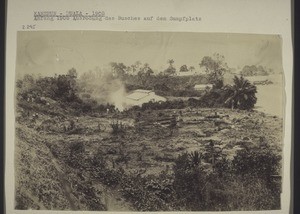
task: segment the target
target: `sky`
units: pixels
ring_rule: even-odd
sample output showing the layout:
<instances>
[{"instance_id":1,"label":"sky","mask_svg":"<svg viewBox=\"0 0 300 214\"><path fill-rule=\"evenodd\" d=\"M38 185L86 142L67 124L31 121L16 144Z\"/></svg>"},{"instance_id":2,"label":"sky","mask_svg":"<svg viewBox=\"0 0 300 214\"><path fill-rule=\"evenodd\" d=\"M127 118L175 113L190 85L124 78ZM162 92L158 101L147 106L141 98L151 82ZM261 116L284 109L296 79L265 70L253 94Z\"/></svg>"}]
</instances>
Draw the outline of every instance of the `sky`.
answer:
<instances>
[{"instance_id":1,"label":"sky","mask_svg":"<svg viewBox=\"0 0 300 214\"><path fill-rule=\"evenodd\" d=\"M167 62L170 58L174 60L174 65L178 70L181 65L194 66L196 70L200 69L199 64L204 56L211 56L215 53L223 54L229 67L240 70L246 65L261 65L272 69L276 72L282 72L282 60L281 39L279 35L236 34L216 33L192 33L186 32L182 33L174 32L120 32L98 31L24 31L18 32L17 43L17 51L16 72L17 76L27 74L40 74L43 76L51 76L55 74L65 74L70 69L74 67L80 75L85 72L97 68L109 68L109 62L122 62L129 67L137 61L144 63L148 63L153 70L161 71L169 67Z\"/></svg>"}]
</instances>

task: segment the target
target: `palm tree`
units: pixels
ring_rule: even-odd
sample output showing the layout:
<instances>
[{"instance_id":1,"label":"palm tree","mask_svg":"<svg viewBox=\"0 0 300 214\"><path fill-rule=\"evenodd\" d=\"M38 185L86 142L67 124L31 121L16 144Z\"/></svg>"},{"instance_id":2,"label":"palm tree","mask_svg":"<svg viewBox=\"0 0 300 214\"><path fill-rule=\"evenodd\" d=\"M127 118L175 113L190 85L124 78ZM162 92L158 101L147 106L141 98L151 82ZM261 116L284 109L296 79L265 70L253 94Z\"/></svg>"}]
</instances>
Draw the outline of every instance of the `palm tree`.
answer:
<instances>
[{"instance_id":1,"label":"palm tree","mask_svg":"<svg viewBox=\"0 0 300 214\"><path fill-rule=\"evenodd\" d=\"M225 102L225 105L231 106L232 109L235 108L246 110L252 109L256 103L257 99L255 95L257 92L256 86L252 84L246 79L244 79L242 75L239 79L236 75L233 80L234 80L234 85L232 86L227 86L225 90L228 92L228 97Z\"/></svg>"},{"instance_id":2,"label":"palm tree","mask_svg":"<svg viewBox=\"0 0 300 214\"><path fill-rule=\"evenodd\" d=\"M174 60L173 59L169 59L168 62L170 65L171 68L173 66Z\"/></svg>"},{"instance_id":3,"label":"palm tree","mask_svg":"<svg viewBox=\"0 0 300 214\"><path fill-rule=\"evenodd\" d=\"M195 152L191 152L189 155L190 162L191 166L196 167L198 167L200 165L201 161L201 154L197 151L193 151Z\"/></svg>"}]
</instances>

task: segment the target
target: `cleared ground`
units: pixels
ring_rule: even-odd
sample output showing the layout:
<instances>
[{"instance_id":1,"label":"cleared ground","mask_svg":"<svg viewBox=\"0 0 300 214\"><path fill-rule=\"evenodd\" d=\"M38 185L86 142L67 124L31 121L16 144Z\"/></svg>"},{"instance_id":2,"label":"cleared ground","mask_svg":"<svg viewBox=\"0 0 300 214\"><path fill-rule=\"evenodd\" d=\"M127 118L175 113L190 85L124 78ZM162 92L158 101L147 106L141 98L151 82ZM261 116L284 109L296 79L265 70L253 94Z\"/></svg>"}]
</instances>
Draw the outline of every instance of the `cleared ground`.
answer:
<instances>
[{"instance_id":1,"label":"cleared ground","mask_svg":"<svg viewBox=\"0 0 300 214\"><path fill-rule=\"evenodd\" d=\"M77 158L82 158L81 165L87 164L84 169L88 169L88 163L84 163L90 157L94 158L98 155L105 160L106 167L110 169L123 169L127 174L156 175L163 171L170 173L176 158L184 152L198 151L205 155L207 145L211 142L215 144L220 152L228 159L232 159L238 150L259 146L261 142L267 143L272 150L281 154L282 144L282 118L255 111L251 112L227 109L193 109L187 108L180 110L164 110L111 114L98 115L97 117L83 116L51 115L42 111L36 119L30 121L30 117L19 120L16 131L17 135L16 150L16 186L17 194L25 204L29 204L31 209L60 209L83 210L134 210L132 204L124 199L118 190L118 186L114 187L95 180L91 171L82 169L76 165L68 164L72 155L72 145L78 144L83 145L83 149ZM112 124L123 124L119 132L113 133ZM207 172L212 170L211 162L207 160L205 164ZM173 118L176 118L176 126L170 128ZM70 129L70 121L75 122Z\"/></svg>"}]
</instances>

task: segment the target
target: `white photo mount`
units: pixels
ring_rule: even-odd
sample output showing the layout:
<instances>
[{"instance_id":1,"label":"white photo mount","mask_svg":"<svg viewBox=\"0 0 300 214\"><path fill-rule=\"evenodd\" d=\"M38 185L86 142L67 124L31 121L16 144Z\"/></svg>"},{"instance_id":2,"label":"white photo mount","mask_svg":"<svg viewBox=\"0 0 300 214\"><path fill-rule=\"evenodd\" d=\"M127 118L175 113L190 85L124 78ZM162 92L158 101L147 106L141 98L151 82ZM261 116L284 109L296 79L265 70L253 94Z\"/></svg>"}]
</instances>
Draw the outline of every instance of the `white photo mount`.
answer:
<instances>
[{"instance_id":1,"label":"white photo mount","mask_svg":"<svg viewBox=\"0 0 300 214\"><path fill-rule=\"evenodd\" d=\"M267 109L265 113L281 112L283 119L282 135L283 139L282 144L282 189L280 210L265 210L261 212L278 213L289 213L291 197L290 168L291 164L292 124L292 79L293 63L291 25L291 2L282 0L275 2L271 0L255 1L221 1L141 1L135 0L125 1L65 1L9 0L7 10L6 59L6 125L5 196L7 213L59 213L68 210L51 210L46 207L39 207L44 210L16 210L16 182L19 178L16 174L16 151L16 140L17 116L16 109L16 82L20 75L46 73L50 76L56 73L60 75L74 66L80 74L99 66L107 65L111 62L122 62L127 66L135 63L134 59L140 57L144 64L148 60L153 69L158 71L163 70L167 67L167 60L173 58L178 72L181 65L188 64L198 69L198 65L205 54L211 56L218 51L228 59L229 66L242 69L244 65L248 65L243 55L238 53L243 47L244 42L234 37L253 41L249 48L256 57L250 58L249 66L256 63L257 67L272 58L282 60L281 66L284 78L280 89L272 89L273 96L264 95L265 99L258 99L260 105L273 103L274 107ZM101 38L107 49L103 46L101 53L96 51L91 40L96 40L96 36ZM258 52L255 48L260 39L268 41L261 46L262 51ZM199 54L198 64L187 56L191 54ZM143 96L146 91L137 91L132 96ZM190 52L185 50L183 56L177 53L186 47L190 48ZM277 44L281 45L281 55L277 56ZM121 50L130 50L136 44L136 52L126 52ZM231 42L241 49L225 46ZM279 92L284 93L279 100L274 98ZM197 47L204 49L198 52L192 49ZM93 56L99 53L99 61ZM86 213L93 213L93 211L80 210ZM263 83L268 83L263 79L257 81ZM238 56L245 61L235 60ZM142 48L149 48L149 54ZM282 103L282 109L275 108ZM120 51L110 51L121 47ZM196 39L193 46L191 39ZM248 39L257 36L258 39ZM148 45L142 45L148 42L152 44ZM217 41L214 47L213 40ZM203 38L199 40L196 35ZM172 51L177 52L172 56ZM126 44L132 45L127 48Z\"/></svg>"}]
</instances>

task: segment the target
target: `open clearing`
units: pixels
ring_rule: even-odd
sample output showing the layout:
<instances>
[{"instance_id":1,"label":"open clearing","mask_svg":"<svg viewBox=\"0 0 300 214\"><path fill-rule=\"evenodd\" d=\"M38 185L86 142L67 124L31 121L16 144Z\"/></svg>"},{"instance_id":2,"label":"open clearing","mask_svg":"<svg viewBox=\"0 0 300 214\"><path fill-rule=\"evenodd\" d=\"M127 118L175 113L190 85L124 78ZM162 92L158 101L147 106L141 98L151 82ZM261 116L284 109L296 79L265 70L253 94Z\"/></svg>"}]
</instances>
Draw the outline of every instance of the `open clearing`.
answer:
<instances>
[{"instance_id":1,"label":"open clearing","mask_svg":"<svg viewBox=\"0 0 300 214\"><path fill-rule=\"evenodd\" d=\"M122 168L126 173L144 176L149 175L157 175L163 171L171 174L174 161L178 155L187 152L198 151L205 154L205 148L212 140L227 159L232 159L238 150L258 146L262 139L270 145L273 150L280 154L282 146L282 119L276 116L267 115L261 112L224 109L193 109L187 108L180 110L163 110L128 113L110 114L94 117L86 116L74 117L70 116L61 121L58 117L41 114L34 123L23 121L17 128L18 138L16 146L17 150L16 154L19 159L17 170L19 177L17 187L22 193L45 196L45 191L53 188L58 198L47 198L48 209L52 207L60 208L69 207L74 210L87 208L78 196L81 190L75 187L80 184L86 188L91 188L99 193L99 199L105 206L106 210L134 210L131 204L124 199L118 191L119 186L111 187L107 186L93 180L92 172L81 170L75 166L70 166L66 164L71 145L79 142L84 145L83 157L94 157L99 153L105 161L108 168L113 169ZM123 133L112 134L111 124L117 122L127 127ZM62 131L63 124L70 120L76 121L73 131L66 132ZM168 128L172 115L176 115L177 125L174 129ZM44 187L40 182L45 179L56 181L49 187ZM48 153L49 160L42 161L37 156L41 156L41 152ZM47 199L39 198L40 203L31 202L33 206L44 207L42 201ZM49 175L37 172L39 165L41 169L48 168ZM36 184L39 188L27 185L32 178L36 179ZM212 171L211 164L207 161L205 170ZM35 161L35 168L31 167L30 161ZM23 192L21 186L26 186L27 191ZM34 190L39 193L29 193Z\"/></svg>"}]
</instances>

